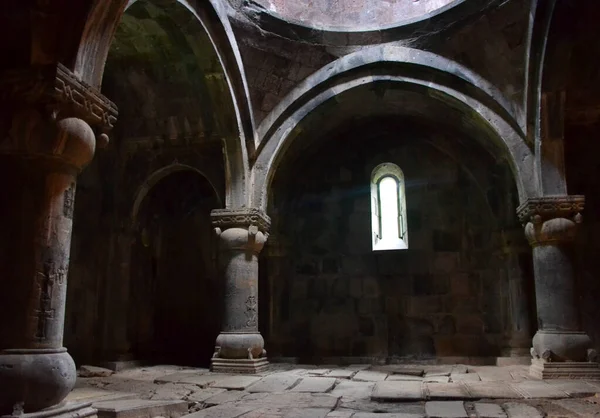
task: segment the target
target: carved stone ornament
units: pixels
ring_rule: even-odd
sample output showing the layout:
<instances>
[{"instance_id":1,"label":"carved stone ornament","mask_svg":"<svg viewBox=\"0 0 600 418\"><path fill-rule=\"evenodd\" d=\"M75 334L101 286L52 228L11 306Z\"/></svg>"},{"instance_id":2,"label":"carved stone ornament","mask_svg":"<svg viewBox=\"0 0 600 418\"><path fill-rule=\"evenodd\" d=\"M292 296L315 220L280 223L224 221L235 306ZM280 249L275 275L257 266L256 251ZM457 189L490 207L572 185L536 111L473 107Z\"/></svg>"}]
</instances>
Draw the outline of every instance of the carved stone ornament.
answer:
<instances>
[{"instance_id":1,"label":"carved stone ornament","mask_svg":"<svg viewBox=\"0 0 600 418\"><path fill-rule=\"evenodd\" d=\"M67 68L60 63L56 65L48 65L16 70L10 70L0 73L0 101L6 103L18 103L40 105L45 106L49 112L59 112L65 116L77 117L85 121L91 126L98 127L102 141L106 141L106 133L112 129L117 119L118 113L116 105L109 100L96 89L82 82Z\"/></svg>"},{"instance_id":2,"label":"carved stone ornament","mask_svg":"<svg viewBox=\"0 0 600 418\"><path fill-rule=\"evenodd\" d=\"M517 214L521 223L526 224L529 222L536 224L550 219L559 218L573 219L578 224L581 220L581 213L584 209L585 197L581 195L573 195L569 196L556 196L531 198L517 208Z\"/></svg>"},{"instance_id":3,"label":"carved stone ornament","mask_svg":"<svg viewBox=\"0 0 600 418\"><path fill-rule=\"evenodd\" d=\"M241 228L246 229L252 226L256 226L262 232L268 232L271 222L270 218L260 210L253 208L246 208L242 209L216 209L211 212L211 219L213 227L221 230L225 230L231 228Z\"/></svg>"}]
</instances>

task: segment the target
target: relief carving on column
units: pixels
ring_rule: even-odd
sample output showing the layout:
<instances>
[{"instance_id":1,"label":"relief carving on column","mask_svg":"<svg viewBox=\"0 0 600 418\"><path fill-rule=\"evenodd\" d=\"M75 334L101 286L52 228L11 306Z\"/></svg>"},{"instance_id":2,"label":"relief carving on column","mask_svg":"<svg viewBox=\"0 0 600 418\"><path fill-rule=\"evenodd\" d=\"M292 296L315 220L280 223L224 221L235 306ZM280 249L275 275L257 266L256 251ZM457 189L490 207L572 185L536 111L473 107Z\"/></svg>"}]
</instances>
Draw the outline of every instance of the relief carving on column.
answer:
<instances>
[{"instance_id":1,"label":"relief carving on column","mask_svg":"<svg viewBox=\"0 0 600 418\"><path fill-rule=\"evenodd\" d=\"M4 108L0 123L0 151L12 153L26 153L47 154L59 156L64 145L63 132L75 129L80 136L87 137L85 125L95 139L91 144L85 141L84 153L91 154L86 148L92 148L91 155L96 146L103 147L109 143L108 134L115 124L118 114L117 107L96 89L82 82L67 68L60 63L56 65L46 65L16 70L8 70L0 73L0 108ZM71 120L76 122L65 128ZM48 139L53 134L59 138Z\"/></svg>"},{"instance_id":2,"label":"relief carving on column","mask_svg":"<svg viewBox=\"0 0 600 418\"><path fill-rule=\"evenodd\" d=\"M585 197L580 195L573 195L569 196L556 196L532 198L529 199L518 207L517 212L519 219L524 226L527 239L532 246L542 245L574 240L576 233L576 227L584 220L581 213L584 209L585 201Z\"/></svg>"},{"instance_id":3,"label":"relief carving on column","mask_svg":"<svg viewBox=\"0 0 600 418\"><path fill-rule=\"evenodd\" d=\"M244 208L242 209L216 209L211 212L211 220L216 234L220 239L222 249L243 249L251 251L256 254L260 252L269 236L268 231L270 227L270 218L260 210L252 208Z\"/></svg>"},{"instance_id":4,"label":"relief carving on column","mask_svg":"<svg viewBox=\"0 0 600 418\"><path fill-rule=\"evenodd\" d=\"M271 224L270 217L260 210L253 208L244 208L240 209L216 209L211 212L211 220L214 227L223 230L231 228L241 228L245 229L254 226L258 227L259 231L264 233L268 232Z\"/></svg>"}]
</instances>

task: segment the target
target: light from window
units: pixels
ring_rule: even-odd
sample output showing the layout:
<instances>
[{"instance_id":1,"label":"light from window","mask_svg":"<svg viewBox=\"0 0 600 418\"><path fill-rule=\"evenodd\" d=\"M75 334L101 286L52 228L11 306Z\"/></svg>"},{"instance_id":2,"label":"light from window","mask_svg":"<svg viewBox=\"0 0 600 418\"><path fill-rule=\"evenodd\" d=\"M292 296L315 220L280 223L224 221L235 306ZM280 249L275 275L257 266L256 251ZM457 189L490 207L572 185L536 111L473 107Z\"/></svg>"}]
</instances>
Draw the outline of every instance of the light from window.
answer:
<instances>
[{"instance_id":1,"label":"light from window","mask_svg":"<svg viewBox=\"0 0 600 418\"><path fill-rule=\"evenodd\" d=\"M373 172L371 180L373 247L373 251L385 250L408 249L408 235L407 233L405 199L404 192L405 190L403 173L399 167L390 163L385 163L378 166Z\"/></svg>"}]
</instances>

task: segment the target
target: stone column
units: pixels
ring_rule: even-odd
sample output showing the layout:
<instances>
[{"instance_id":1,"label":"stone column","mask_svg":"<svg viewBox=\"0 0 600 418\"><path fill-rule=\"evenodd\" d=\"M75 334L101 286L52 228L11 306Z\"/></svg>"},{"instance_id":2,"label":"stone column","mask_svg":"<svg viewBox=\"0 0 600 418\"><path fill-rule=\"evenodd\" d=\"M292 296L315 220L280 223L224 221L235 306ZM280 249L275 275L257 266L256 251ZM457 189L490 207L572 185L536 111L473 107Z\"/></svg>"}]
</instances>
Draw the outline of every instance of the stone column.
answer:
<instances>
[{"instance_id":1,"label":"stone column","mask_svg":"<svg viewBox=\"0 0 600 418\"><path fill-rule=\"evenodd\" d=\"M116 108L95 90L79 82L69 70L60 65L55 65L0 74L0 170L2 182L0 189L0 302L0 414L28 415L45 408L44 416L87 416L96 414L88 405L59 405L74 386L76 377L75 364L63 345L63 334L66 291L77 174L91 161L97 145L104 145L109 141L106 133L116 119ZM100 127L96 133L91 126Z\"/></svg>"},{"instance_id":2,"label":"stone column","mask_svg":"<svg viewBox=\"0 0 600 418\"><path fill-rule=\"evenodd\" d=\"M531 375L541 378L581 378L600 377L595 351L590 349L592 343L590 337L581 330L580 317L576 300L574 259L573 254L573 245L582 216L584 205L584 196L555 196L529 199L516 210L521 221L525 226L525 234L533 249L533 261L535 281L538 329L533 339Z\"/></svg>"},{"instance_id":3,"label":"stone column","mask_svg":"<svg viewBox=\"0 0 600 418\"><path fill-rule=\"evenodd\" d=\"M211 363L211 370L217 372L256 373L265 370L268 366L263 338L258 330L258 255L267 241L270 218L257 209L243 208L241 209L220 209L211 211L212 222L219 241L218 265L225 281L225 311L222 330L216 341L215 353Z\"/></svg>"}]
</instances>

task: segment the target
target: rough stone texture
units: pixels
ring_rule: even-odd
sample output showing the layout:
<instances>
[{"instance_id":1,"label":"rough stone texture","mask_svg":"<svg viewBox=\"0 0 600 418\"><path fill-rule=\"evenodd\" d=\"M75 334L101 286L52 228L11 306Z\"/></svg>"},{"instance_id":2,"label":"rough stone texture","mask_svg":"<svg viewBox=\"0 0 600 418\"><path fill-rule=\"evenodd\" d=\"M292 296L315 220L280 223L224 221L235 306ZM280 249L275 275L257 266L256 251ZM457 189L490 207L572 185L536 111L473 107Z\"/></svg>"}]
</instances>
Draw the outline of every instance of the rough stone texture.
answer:
<instances>
[{"instance_id":1,"label":"rough stone texture","mask_svg":"<svg viewBox=\"0 0 600 418\"><path fill-rule=\"evenodd\" d=\"M84 365L79 368L78 372L78 376L83 377L105 377L110 376L114 372L111 370L94 366Z\"/></svg>"},{"instance_id":2,"label":"rough stone texture","mask_svg":"<svg viewBox=\"0 0 600 418\"><path fill-rule=\"evenodd\" d=\"M503 405L509 418L542 418L544 415L536 408L532 406L524 404L516 403L504 403Z\"/></svg>"},{"instance_id":3,"label":"rough stone texture","mask_svg":"<svg viewBox=\"0 0 600 418\"><path fill-rule=\"evenodd\" d=\"M281 392L286 390L297 383L301 379L297 376L285 374L278 374L264 377L257 382L248 387L247 390L252 393L257 392Z\"/></svg>"},{"instance_id":4,"label":"rough stone texture","mask_svg":"<svg viewBox=\"0 0 600 418\"><path fill-rule=\"evenodd\" d=\"M467 418L468 416L466 411L464 407L464 403L457 401L434 401L425 403L425 408L427 416L431 418Z\"/></svg>"},{"instance_id":5,"label":"rough stone texture","mask_svg":"<svg viewBox=\"0 0 600 418\"><path fill-rule=\"evenodd\" d=\"M389 374L375 371L359 371L353 378L354 381L370 382L374 382L386 380L387 375Z\"/></svg>"},{"instance_id":6,"label":"rough stone texture","mask_svg":"<svg viewBox=\"0 0 600 418\"><path fill-rule=\"evenodd\" d=\"M478 418L506 418L507 414L504 411L500 405L493 404L489 403L484 403L478 402L474 404L474 408Z\"/></svg>"},{"instance_id":7,"label":"rough stone texture","mask_svg":"<svg viewBox=\"0 0 600 418\"><path fill-rule=\"evenodd\" d=\"M360 356L429 358L435 356L487 356L499 353L504 344L503 332L510 328L509 291L498 252L499 245L518 245L526 258L529 251L519 225L513 242L500 244L491 224L497 219L509 225L517 223L513 208L500 194L505 193L515 198L505 166L484 163L486 157L475 149L456 148L451 138L435 136L436 143L443 143L453 159L425 144L433 138L416 127L401 126L412 141L391 140L386 132L376 133L358 125L330 135L345 143L343 150L334 145L301 149L304 156L278 173L274 183L273 205L279 208L272 229L287 244L284 256L266 258L273 314L269 351L286 355L320 359L337 356ZM369 185L371 168L384 161L396 163L404 170L407 186L407 203L409 250L397 252L372 252ZM325 156L336 154L338 164L330 165ZM510 274L528 274L526 267ZM455 163L461 159L468 159L468 166ZM364 138L376 136L380 138L364 142ZM301 179L293 173L303 172Z\"/></svg>"},{"instance_id":8,"label":"rough stone texture","mask_svg":"<svg viewBox=\"0 0 600 418\"><path fill-rule=\"evenodd\" d=\"M375 383L369 382L343 381L338 383L335 387L330 393L334 396L341 396L342 398L361 399L370 399Z\"/></svg>"},{"instance_id":9,"label":"rough stone texture","mask_svg":"<svg viewBox=\"0 0 600 418\"><path fill-rule=\"evenodd\" d=\"M423 388L421 382L393 381L386 381L384 382L377 382L371 395L371 399L375 401L392 402L398 402L423 399Z\"/></svg>"},{"instance_id":10,"label":"rough stone texture","mask_svg":"<svg viewBox=\"0 0 600 418\"><path fill-rule=\"evenodd\" d=\"M243 390L247 388L260 380L260 377L252 376L231 376L223 379L212 385L212 387L225 389L232 390Z\"/></svg>"},{"instance_id":11,"label":"rough stone texture","mask_svg":"<svg viewBox=\"0 0 600 418\"><path fill-rule=\"evenodd\" d=\"M335 378L315 377L304 377L300 382L300 383L290 390L297 392L301 392L320 393L327 392L331 390L335 384L336 380Z\"/></svg>"},{"instance_id":12,"label":"rough stone texture","mask_svg":"<svg viewBox=\"0 0 600 418\"><path fill-rule=\"evenodd\" d=\"M467 399L470 395L468 391L465 386L459 383L428 383L425 390L427 399L436 400Z\"/></svg>"},{"instance_id":13,"label":"rough stone texture","mask_svg":"<svg viewBox=\"0 0 600 418\"><path fill-rule=\"evenodd\" d=\"M98 410L98 418L123 418L131 416L142 417L149 417L162 416L170 418L177 418L188 413L187 403L182 401L160 401L138 400L119 400L115 401L103 401L94 403L93 407Z\"/></svg>"}]
</instances>

